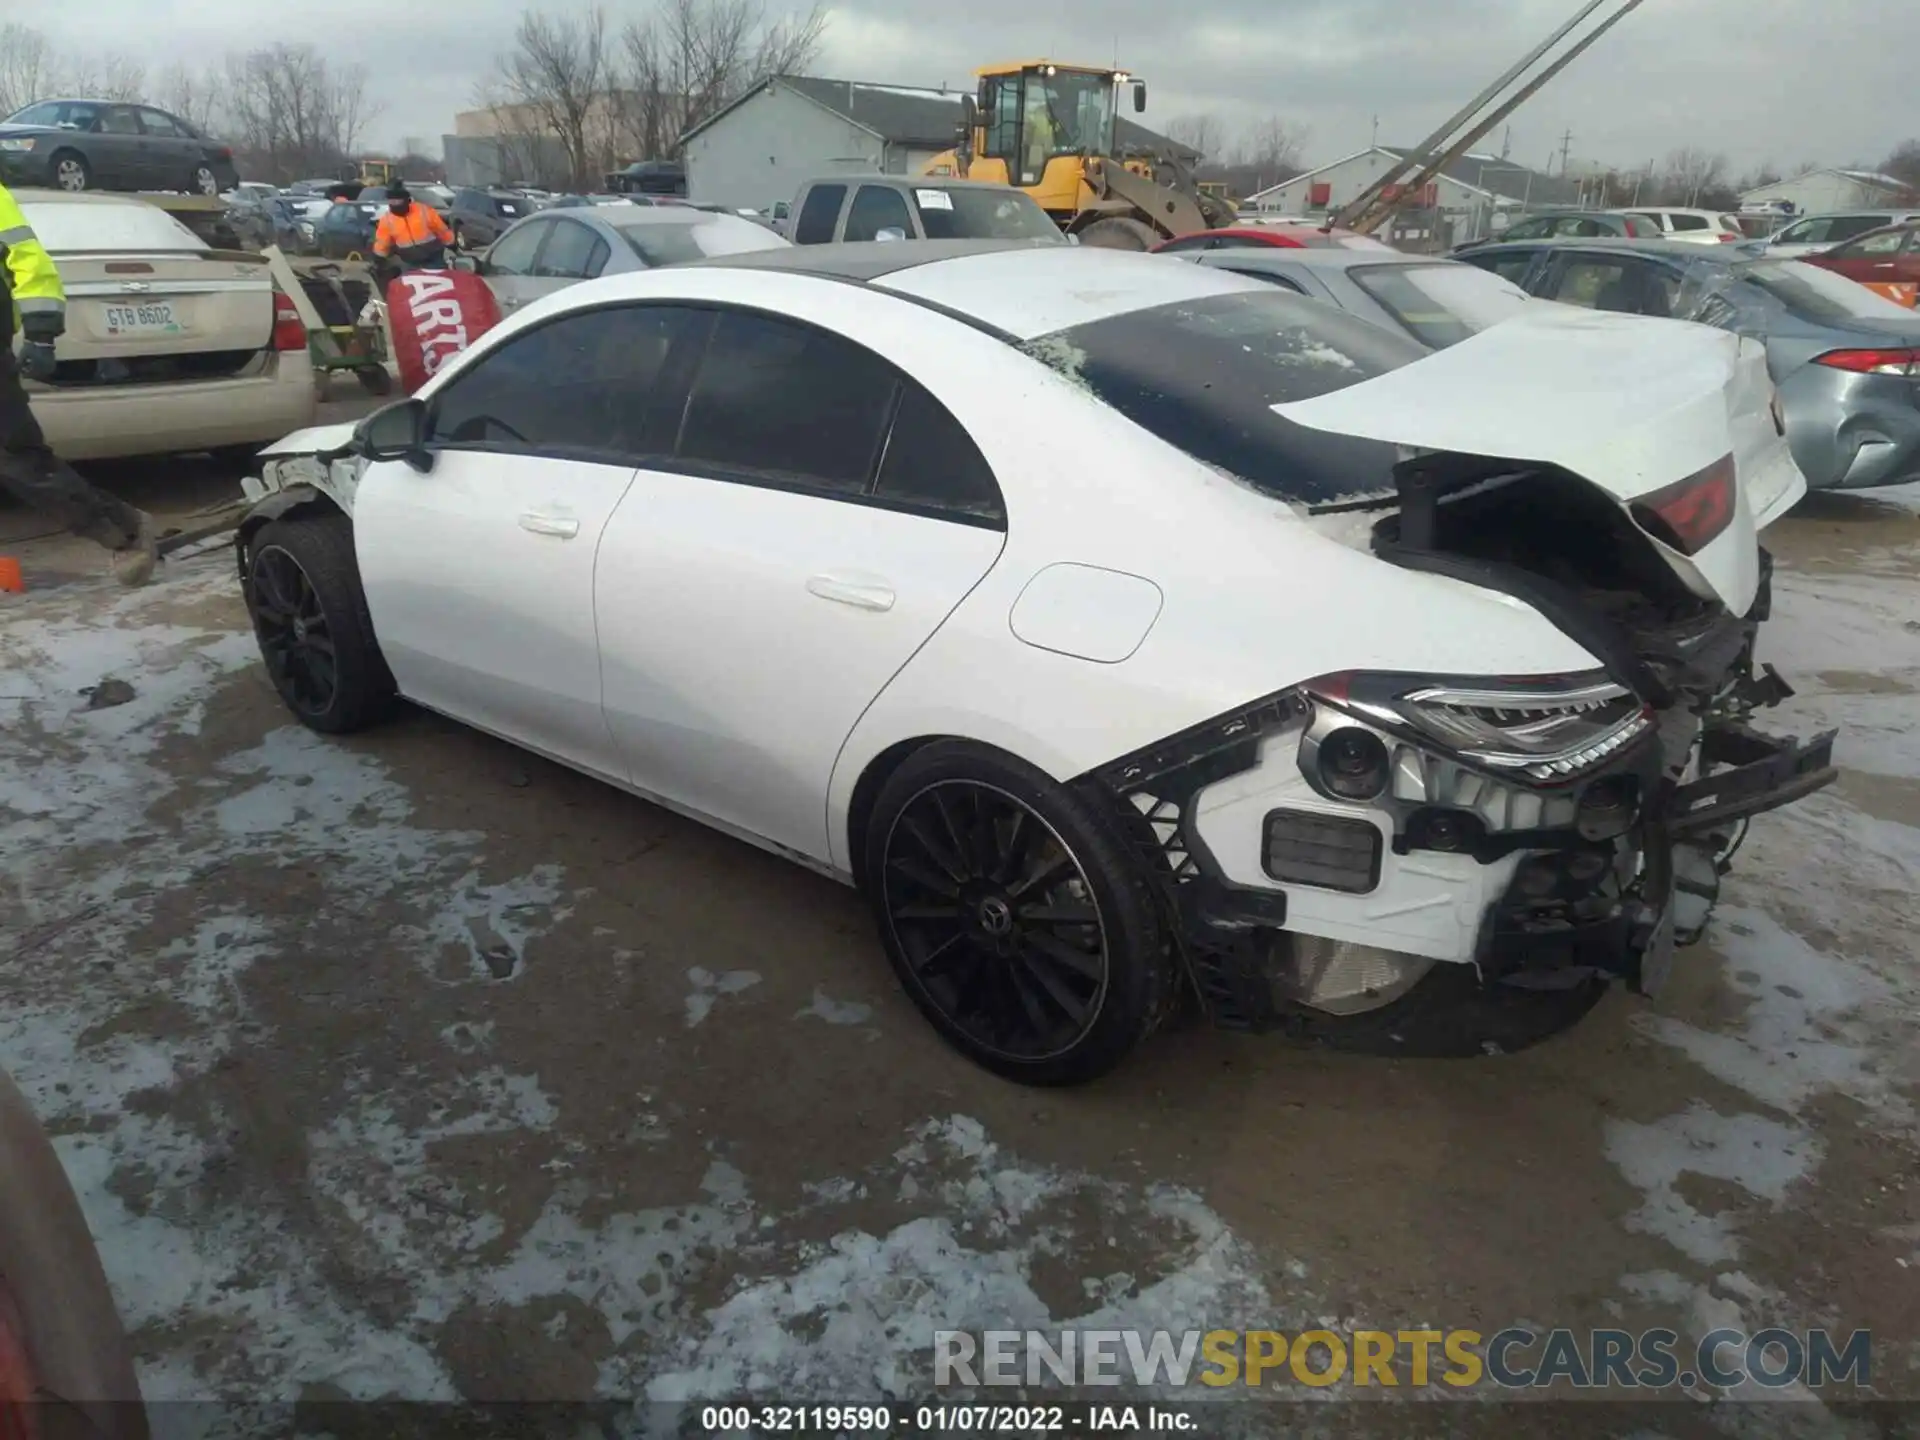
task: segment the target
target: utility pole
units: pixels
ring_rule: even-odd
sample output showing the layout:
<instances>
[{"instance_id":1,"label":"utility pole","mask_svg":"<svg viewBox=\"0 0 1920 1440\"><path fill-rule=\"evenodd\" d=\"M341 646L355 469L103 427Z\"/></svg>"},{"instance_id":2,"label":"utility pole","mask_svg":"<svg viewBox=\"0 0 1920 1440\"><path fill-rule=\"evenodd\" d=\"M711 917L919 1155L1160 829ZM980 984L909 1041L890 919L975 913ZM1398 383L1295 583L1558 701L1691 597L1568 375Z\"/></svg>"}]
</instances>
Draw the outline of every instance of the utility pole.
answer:
<instances>
[{"instance_id":1,"label":"utility pole","mask_svg":"<svg viewBox=\"0 0 1920 1440\"><path fill-rule=\"evenodd\" d=\"M1564 133L1560 152L1561 166L1560 174L1563 179L1567 176L1572 136L1570 129Z\"/></svg>"},{"instance_id":2,"label":"utility pole","mask_svg":"<svg viewBox=\"0 0 1920 1440\"><path fill-rule=\"evenodd\" d=\"M1510 124L1505 129L1499 158L1504 161L1509 158L1512 140L1512 128Z\"/></svg>"},{"instance_id":3,"label":"utility pole","mask_svg":"<svg viewBox=\"0 0 1920 1440\"><path fill-rule=\"evenodd\" d=\"M1372 129L1371 134L1370 147L1377 147L1378 142L1379 118L1376 113L1372 118Z\"/></svg>"}]
</instances>

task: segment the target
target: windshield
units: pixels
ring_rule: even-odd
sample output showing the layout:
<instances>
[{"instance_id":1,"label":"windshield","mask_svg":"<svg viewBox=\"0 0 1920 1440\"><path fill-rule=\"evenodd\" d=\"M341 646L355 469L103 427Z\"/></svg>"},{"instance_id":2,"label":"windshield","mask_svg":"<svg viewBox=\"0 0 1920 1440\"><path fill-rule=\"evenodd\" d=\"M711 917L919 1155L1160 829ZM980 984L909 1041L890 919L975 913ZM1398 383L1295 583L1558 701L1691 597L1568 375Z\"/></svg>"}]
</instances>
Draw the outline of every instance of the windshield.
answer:
<instances>
[{"instance_id":1,"label":"windshield","mask_svg":"<svg viewBox=\"0 0 1920 1440\"><path fill-rule=\"evenodd\" d=\"M1021 145L1024 169L1039 174L1052 156L1083 153L1104 154L1110 150L1111 120L1114 92L1108 75L1060 70L1051 76L1036 70L1026 72Z\"/></svg>"},{"instance_id":2,"label":"windshield","mask_svg":"<svg viewBox=\"0 0 1920 1440\"><path fill-rule=\"evenodd\" d=\"M615 226L630 248L650 267L684 263L712 257L785 247L785 240L763 227L736 217L716 216L689 224L655 222L619 224Z\"/></svg>"},{"instance_id":3,"label":"windshield","mask_svg":"<svg viewBox=\"0 0 1920 1440\"><path fill-rule=\"evenodd\" d=\"M1050 239L1065 243L1065 236L1045 211L1029 196L1018 190L955 188L916 188L912 193L926 236L930 239Z\"/></svg>"},{"instance_id":4,"label":"windshield","mask_svg":"<svg viewBox=\"0 0 1920 1440\"><path fill-rule=\"evenodd\" d=\"M90 102L78 101L50 101L31 105L9 116L5 123L11 124L84 129L91 125L98 112L98 106Z\"/></svg>"},{"instance_id":5,"label":"windshield","mask_svg":"<svg viewBox=\"0 0 1920 1440\"><path fill-rule=\"evenodd\" d=\"M1137 424L1204 463L1284 500L1318 504L1392 492L1397 446L1306 429L1274 414L1271 406L1306 399L1376 377L1427 354L1413 341L1288 292L1264 288L1140 310L1064 330L1027 342L1022 349Z\"/></svg>"},{"instance_id":6,"label":"windshield","mask_svg":"<svg viewBox=\"0 0 1920 1440\"><path fill-rule=\"evenodd\" d=\"M1844 326L1860 319L1897 318L1911 322L1915 312L1884 298L1850 279L1820 268L1791 261L1759 262L1736 267L1734 273L1767 293L1796 318L1818 324Z\"/></svg>"}]
</instances>

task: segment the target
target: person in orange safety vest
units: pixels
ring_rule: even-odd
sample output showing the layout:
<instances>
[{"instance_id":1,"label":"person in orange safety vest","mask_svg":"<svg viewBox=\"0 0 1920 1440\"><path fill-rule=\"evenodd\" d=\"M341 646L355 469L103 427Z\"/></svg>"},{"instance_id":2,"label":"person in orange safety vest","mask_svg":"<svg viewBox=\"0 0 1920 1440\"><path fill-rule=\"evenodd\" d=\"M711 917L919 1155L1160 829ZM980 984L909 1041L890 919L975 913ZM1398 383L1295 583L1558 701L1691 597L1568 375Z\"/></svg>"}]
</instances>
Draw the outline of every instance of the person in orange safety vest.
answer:
<instances>
[{"instance_id":1,"label":"person in orange safety vest","mask_svg":"<svg viewBox=\"0 0 1920 1440\"><path fill-rule=\"evenodd\" d=\"M454 235L443 219L431 206L414 202L404 185L397 181L387 191L388 209L377 222L373 243L374 260L398 268L434 267L444 265L446 250L454 244Z\"/></svg>"}]
</instances>

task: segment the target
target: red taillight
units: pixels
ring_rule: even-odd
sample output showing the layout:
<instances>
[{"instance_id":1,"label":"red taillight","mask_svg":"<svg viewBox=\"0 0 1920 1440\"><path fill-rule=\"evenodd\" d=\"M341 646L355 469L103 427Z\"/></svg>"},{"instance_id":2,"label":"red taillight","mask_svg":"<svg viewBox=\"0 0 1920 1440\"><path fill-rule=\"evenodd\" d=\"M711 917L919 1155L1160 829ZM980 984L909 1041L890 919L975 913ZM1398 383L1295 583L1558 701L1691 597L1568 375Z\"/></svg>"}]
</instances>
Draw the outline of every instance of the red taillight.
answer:
<instances>
[{"instance_id":1,"label":"red taillight","mask_svg":"<svg viewBox=\"0 0 1920 1440\"><path fill-rule=\"evenodd\" d=\"M1816 357L1816 363L1829 367L1864 374L1912 375L1920 374L1920 349L1857 349L1832 351Z\"/></svg>"},{"instance_id":2,"label":"red taillight","mask_svg":"<svg viewBox=\"0 0 1920 1440\"><path fill-rule=\"evenodd\" d=\"M1731 453L1698 472L1635 501L1630 510L1640 528L1661 543L1685 556L1695 556L1727 529L1735 511L1736 466Z\"/></svg>"},{"instance_id":3,"label":"red taillight","mask_svg":"<svg viewBox=\"0 0 1920 1440\"><path fill-rule=\"evenodd\" d=\"M1721 243L1732 243L1744 238L1738 235L1729 233L1720 233L1716 239Z\"/></svg>"},{"instance_id":4,"label":"red taillight","mask_svg":"<svg viewBox=\"0 0 1920 1440\"><path fill-rule=\"evenodd\" d=\"M1348 672L1337 672L1309 680L1303 683L1300 688L1320 699L1342 704L1349 699L1352 675Z\"/></svg>"},{"instance_id":5,"label":"red taillight","mask_svg":"<svg viewBox=\"0 0 1920 1440\"><path fill-rule=\"evenodd\" d=\"M274 293L274 324L271 347L278 352L305 350L308 344L306 328L292 299L277 289Z\"/></svg>"}]
</instances>

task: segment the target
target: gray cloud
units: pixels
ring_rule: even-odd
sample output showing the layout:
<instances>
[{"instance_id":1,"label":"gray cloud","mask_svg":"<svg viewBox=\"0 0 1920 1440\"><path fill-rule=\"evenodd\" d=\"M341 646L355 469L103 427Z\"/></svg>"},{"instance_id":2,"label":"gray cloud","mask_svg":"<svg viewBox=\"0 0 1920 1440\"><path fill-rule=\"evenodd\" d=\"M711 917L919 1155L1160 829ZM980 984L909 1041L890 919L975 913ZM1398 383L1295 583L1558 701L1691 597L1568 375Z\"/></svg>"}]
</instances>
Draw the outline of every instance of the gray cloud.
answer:
<instances>
[{"instance_id":1,"label":"gray cloud","mask_svg":"<svg viewBox=\"0 0 1920 1440\"><path fill-rule=\"evenodd\" d=\"M1574 0L1056 0L1049 6L1014 0L838 0L821 68L828 74L893 83L964 85L978 64L1038 56L1097 63L1118 59L1150 80L1149 124L1189 111L1215 111L1231 130L1272 112L1310 129L1309 159L1330 160L1366 145L1376 114L1382 141L1413 144L1571 12ZM1920 51L1920 5L1911 0L1649 0L1513 117L1513 159L1541 165L1570 128L1574 158L1636 166L1685 144L1726 152L1735 164L1878 161L1920 124L1909 104L1913 56ZM391 145L405 135L440 136L471 97L519 15L520 0L456 0L451 6L407 7L385 0L330 0L325 6L254 0L162 4L149 0L86 0L57 12L21 16L65 50L114 49L141 57L154 72L174 62L207 63L231 48L280 40L312 42L340 61L364 63L385 106L372 138ZM644 11L644 0L607 6L615 20Z\"/></svg>"}]
</instances>

